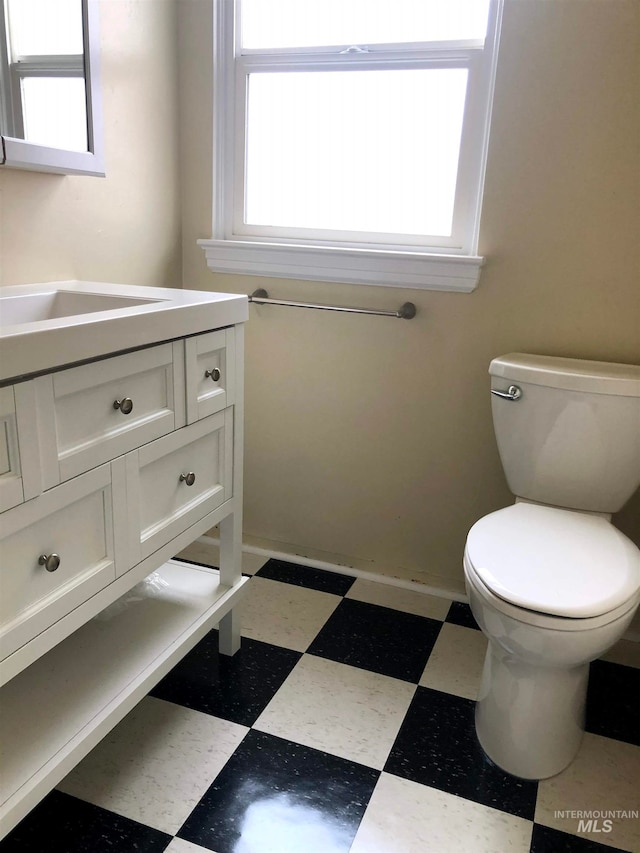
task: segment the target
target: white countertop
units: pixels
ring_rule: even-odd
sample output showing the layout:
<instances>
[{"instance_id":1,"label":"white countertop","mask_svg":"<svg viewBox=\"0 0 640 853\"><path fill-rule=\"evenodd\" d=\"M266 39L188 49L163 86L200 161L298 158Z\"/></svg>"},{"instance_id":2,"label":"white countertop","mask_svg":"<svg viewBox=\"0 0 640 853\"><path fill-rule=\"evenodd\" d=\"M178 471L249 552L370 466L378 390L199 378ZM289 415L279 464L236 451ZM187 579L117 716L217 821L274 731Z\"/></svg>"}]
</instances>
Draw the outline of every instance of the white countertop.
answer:
<instances>
[{"instance_id":1,"label":"white countertop","mask_svg":"<svg viewBox=\"0 0 640 853\"><path fill-rule=\"evenodd\" d=\"M248 298L243 295L83 281L59 281L0 288L0 382L131 349L239 323L248 320ZM87 294L89 302L92 295L107 297L120 297L124 306L62 316L5 324L2 320L14 315L13 306L31 301L23 297L51 294L51 300L56 292ZM126 299L134 300L136 304L126 305Z\"/></svg>"}]
</instances>

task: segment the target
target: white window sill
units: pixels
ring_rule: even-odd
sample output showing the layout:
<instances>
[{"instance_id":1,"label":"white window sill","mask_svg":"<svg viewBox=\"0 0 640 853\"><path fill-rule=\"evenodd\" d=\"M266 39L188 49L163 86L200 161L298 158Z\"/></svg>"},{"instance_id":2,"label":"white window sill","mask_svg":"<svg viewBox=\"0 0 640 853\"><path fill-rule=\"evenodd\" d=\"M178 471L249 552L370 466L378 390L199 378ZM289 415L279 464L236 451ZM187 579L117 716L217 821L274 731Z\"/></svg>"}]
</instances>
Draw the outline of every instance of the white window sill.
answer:
<instances>
[{"instance_id":1,"label":"white window sill","mask_svg":"<svg viewBox=\"0 0 640 853\"><path fill-rule=\"evenodd\" d=\"M418 289L463 292L471 292L477 288L483 257L440 254L429 254L417 252L283 244L234 240L202 239L197 242L205 252L208 266L212 271L280 278L351 283Z\"/></svg>"}]
</instances>

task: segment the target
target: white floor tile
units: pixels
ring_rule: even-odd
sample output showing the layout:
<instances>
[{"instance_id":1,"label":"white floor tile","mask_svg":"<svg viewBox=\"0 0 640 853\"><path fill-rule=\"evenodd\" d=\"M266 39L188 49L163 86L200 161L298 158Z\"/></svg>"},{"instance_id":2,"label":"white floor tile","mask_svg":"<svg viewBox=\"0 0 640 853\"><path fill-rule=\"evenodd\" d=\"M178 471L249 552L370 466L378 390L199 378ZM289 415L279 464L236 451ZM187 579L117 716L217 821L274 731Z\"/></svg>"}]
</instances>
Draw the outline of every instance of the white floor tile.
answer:
<instances>
[{"instance_id":1,"label":"white floor tile","mask_svg":"<svg viewBox=\"0 0 640 853\"><path fill-rule=\"evenodd\" d=\"M415 691L414 685L392 678L310 655L304 655L255 724L254 728L379 769L383 767Z\"/></svg>"},{"instance_id":2,"label":"white floor tile","mask_svg":"<svg viewBox=\"0 0 640 853\"><path fill-rule=\"evenodd\" d=\"M64 792L170 834L175 834L248 731L246 727L147 696L58 786Z\"/></svg>"},{"instance_id":3,"label":"white floor tile","mask_svg":"<svg viewBox=\"0 0 640 853\"><path fill-rule=\"evenodd\" d=\"M604 825L601 818L597 826L600 832L579 832L579 816L558 817L558 811L637 811L640 807L639 793L640 771L640 747L585 732L581 747L575 760L565 771L550 779L539 782L535 819L539 823L633 853L640 851L640 818L623 816L612 819L611 831L602 831Z\"/></svg>"},{"instance_id":4,"label":"white floor tile","mask_svg":"<svg viewBox=\"0 0 640 853\"><path fill-rule=\"evenodd\" d=\"M216 852L204 848L191 842L176 837L173 839L165 850L165 853L214 853Z\"/></svg>"},{"instance_id":5,"label":"white floor tile","mask_svg":"<svg viewBox=\"0 0 640 853\"><path fill-rule=\"evenodd\" d=\"M243 573L249 574L253 575L268 562L269 557L243 552L242 557L242 569Z\"/></svg>"},{"instance_id":6,"label":"white floor tile","mask_svg":"<svg viewBox=\"0 0 640 853\"><path fill-rule=\"evenodd\" d=\"M529 853L532 829L531 822L423 785L382 772L351 848L350 853L444 853Z\"/></svg>"},{"instance_id":7,"label":"white floor tile","mask_svg":"<svg viewBox=\"0 0 640 853\"><path fill-rule=\"evenodd\" d=\"M248 585L247 593L240 606L243 636L295 650L304 652L343 598L339 596L256 576Z\"/></svg>"},{"instance_id":8,"label":"white floor tile","mask_svg":"<svg viewBox=\"0 0 640 853\"><path fill-rule=\"evenodd\" d=\"M420 680L420 685L474 700L477 699L487 645L487 640L479 630L444 622Z\"/></svg>"},{"instance_id":9,"label":"white floor tile","mask_svg":"<svg viewBox=\"0 0 640 853\"><path fill-rule=\"evenodd\" d=\"M176 559L183 559L201 563L208 566L219 567L219 549L204 544L196 540L176 555Z\"/></svg>"},{"instance_id":10,"label":"white floor tile","mask_svg":"<svg viewBox=\"0 0 640 853\"><path fill-rule=\"evenodd\" d=\"M451 604L451 600L435 596L360 578L356 580L345 597L414 614L439 620L444 620Z\"/></svg>"},{"instance_id":11,"label":"white floor tile","mask_svg":"<svg viewBox=\"0 0 640 853\"><path fill-rule=\"evenodd\" d=\"M196 540L177 555L177 557L215 567L219 567L219 545L215 542L209 542ZM246 574L254 574L268 561L269 557L242 552L242 572Z\"/></svg>"}]
</instances>

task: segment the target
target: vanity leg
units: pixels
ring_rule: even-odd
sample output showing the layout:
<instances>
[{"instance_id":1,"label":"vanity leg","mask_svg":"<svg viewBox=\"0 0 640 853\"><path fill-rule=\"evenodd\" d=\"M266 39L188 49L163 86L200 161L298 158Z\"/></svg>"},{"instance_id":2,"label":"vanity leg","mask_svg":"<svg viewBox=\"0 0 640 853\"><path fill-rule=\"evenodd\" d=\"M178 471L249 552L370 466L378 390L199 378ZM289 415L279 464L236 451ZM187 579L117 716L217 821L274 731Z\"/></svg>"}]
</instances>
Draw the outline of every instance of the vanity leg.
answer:
<instances>
[{"instance_id":1,"label":"vanity leg","mask_svg":"<svg viewBox=\"0 0 640 853\"><path fill-rule=\"evenodd\" d=\"M219 526L220 536L220 580L224 585L231 586L241 578L241 534L242 530L241 513L233 512L222 521ZM240 649L241 641L241 624L240 613L236 607L220 620L219 627L219 650L221 654L232 656Z\"/></svg>"},{"instance_id":2,"label":"vanity leg","mask_svg":"<svg viewBox=\"0 0 640 853\"><path fill-rule=\"evenodd\" d=\"M240 616L237 609L233 609L219 621L219 653L225 655L232 656L240 649L241 643L241 627Z\"/></svg>"},{"instance_id":3,"label":"vanity leg","mask_svg":"<svg viewBox=\"0 0 640 853\"><path fill-rule=\"evenodd\" d=\"M244 325L240 323L235 326L235 346L236 384L233 427L233 511L219 524L220 538L220 580L223 585L232 586L240 581L242 560L243 459L244 367ZM240 614L237 607L219 621L219 652L231 656L239 650L241 642L241 623Z\"/></svg>"}]
</instances>

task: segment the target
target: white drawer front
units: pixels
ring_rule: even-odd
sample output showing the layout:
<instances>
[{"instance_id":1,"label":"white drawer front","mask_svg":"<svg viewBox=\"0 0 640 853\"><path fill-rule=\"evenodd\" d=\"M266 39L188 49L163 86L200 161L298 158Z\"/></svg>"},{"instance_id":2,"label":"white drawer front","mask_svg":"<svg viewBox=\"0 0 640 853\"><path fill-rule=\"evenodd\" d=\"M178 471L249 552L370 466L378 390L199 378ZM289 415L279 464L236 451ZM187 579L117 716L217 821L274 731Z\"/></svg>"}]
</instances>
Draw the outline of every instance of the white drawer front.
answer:
<instances>
[{"instance_id":1,"label":"white drawer front","mask_svg":"<svg viewBox=\"0 0 640 853\"><path fill-rule=\"evenodd\" d=\"M229 328L187 338L185 342L186 351L187 403L187 422L192 423L197 420L211 415L224 409L235 402L235 364L234 351L235 329Z\"/></svg>"},{"instance_id":2,"label":"white drawer front","mask_svg":"<svg viewBox=\"0 0 640 853\"><path fill-rule=\"evenodd\" d=\"M4 511L23 502L24 498L17 433L15 400L13 387L0 388L0 511Z\"/></svg>"},{"instance_id":3,"label":"white drawer front","mask_svg":"<svg viewBox=\"0 0 640 853\"><path fill-rule=\"evenodd\" d=\"M37 380L39 397L41 441L45 448L45 488L66 480L182 426L184 422L183 345L169 343L58 372ZM54 411L55 430L47 422L47 414Z\"/></svg>"},{"instance_id":4,"label":"white drawer front","mask_svg":"<svg viewBox=\"0 0 640 853\"><path fill-rule=\"evenodd\" d=\"M37 438L35 396L33 382L25 382L17 385L0 388L0 512L7 510L39 494L42 490L42 481L39 446Z\"/></svg>"},{"instance_id":5,"label":"white drawer front","mask_svg":"<svg viewBox=\"0 0 640 853\"><path fill-rule=\"evenodd\" d=\"M0 656L4 658L115 579L115 565L111 465L105 465L34 499L0 516L1 585L0 608ZM40 556L59 555L59 566L50 572L40 562Z\"/></svg>"},{"instance_id":6,"label":"white drawer front","mask_svg":"<svg viewBox=\"0 0 640 853\"><path fill-rule=\"evenodd\" d=\"M136 559L144 559L189 526L230 498L232 489L232 409L228 409L156 441L127 456L127 492L131 507L132 531L131 553L136 555Z\"/></svg>"}]
</instances>

